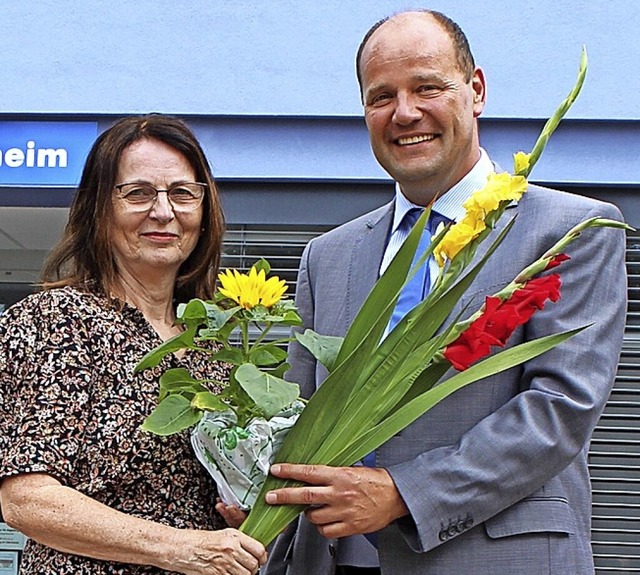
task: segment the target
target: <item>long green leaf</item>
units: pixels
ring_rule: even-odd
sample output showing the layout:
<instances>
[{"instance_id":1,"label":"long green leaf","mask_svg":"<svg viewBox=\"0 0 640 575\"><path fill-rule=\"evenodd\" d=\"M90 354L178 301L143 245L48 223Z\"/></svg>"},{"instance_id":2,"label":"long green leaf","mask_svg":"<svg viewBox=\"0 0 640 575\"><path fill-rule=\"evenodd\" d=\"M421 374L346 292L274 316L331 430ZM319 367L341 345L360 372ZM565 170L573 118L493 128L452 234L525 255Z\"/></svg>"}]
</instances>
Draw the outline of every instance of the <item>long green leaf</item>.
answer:
<instances>
[{"instance_id":1,"label":"long green leaf","mask_svg":"<svg viewBox=\"0 0 640 575\"><path fill-rule=\"evenodd\" d=\"M352 354L335 368L320 387L314 394L314 398L303 411L295 426L289 433L276 457L276 461L300 462L307 461L325 443L335 427L346 417L344 411L351 393L357 393L357 389L366 383L369 378L375 376L376 370L369 374L370 364L375 364L367 346L359 345ZM466 290L488 258L502 241L513 225L513 219L500 233L487 252L470 272L443 296L449 303L448 309L451 310L462 294ZM425 308L429 301L425 301L419 307L426 315L416 320L414 329L419 328L422 333L431 322ZM407 342L417 345L418 340L410 334L394 336L400 338L405 337ZM440 301L437 306L439 315L445 315L446 305ZM402 320L387 339L393 337L396 330L404 329L406 321ZM364 414L371 408L369 404L366 409L360 404L356 409ZM386 350L379 357L382 362L391 351ZM365 339L375 337L375 332L369 332ZM323 426L317 426L316 421L323 421ZM416 317L415 310L409 314ZM351 333L352 326L349 330L347 336ZM346 441L344 436L339 440ZM441 316L440 323L445 318ZM377 412L375 417L381 417ZM388 343L385 339L383 346Z\"/></svg>"},{"instance_id":2,"label":"long green leaf","mask_svg":"<svg viewBox=\"0 0 640 575\"><path fill-rule=\"evenodd\" d=\"M513 218L498 235L485 254L471 270L443 295L437 299L429 297L407 315L380 345L366 367L361 369L360 376L333 431L351 428L359 429L384 416L408 390L414 379L403 381L396 381L392 378L399 369L398 365L408 363L408 369L418 375L418 366L426 364L418 354L413 360L409 359L422 342L428 341L439 328L495 250L508 234L514 222ZM388 392L384 401L380 401L377 391L389 379L397 385L393 390ZM362 353L359 348L353 353Z\"/></svg>"},{"instance_id":3,"label":"long green leaf","mask_svg":"<svg viewBox=\"0 0 640 575\"><path fill-rule=\"evenodd\" d=\"M349 448L335 457L328 465L351 465L387 441L438 403L462 387L491 376L532 359L555 347L588 327L584 326L579 328L529 341L518 345L489 357L466 370L458 373L444 382L428 390L403 406L373 429L360 441L352 443Z\"/></svg>"},{"instance_id":4,"label":"long green leaf","mask_svg":"<svg viewBox=\"0 0 640 575\"><path fill-rule=\"evenodd\" d=\"M423 393L401 408L350 447L335 455L333 459L324 463L338 466L351 465L387 441L402 429L422 415L432 407L462 387L534 358L549 350L583 330L586 326L559 334L551 335L518 345L490 357ZM266 481L247 520L243 523L241 530L267 545L303 510L305 506L270 506L263 500L266 491L300 484L269 476Z\"/></svg>"}]
</instances>

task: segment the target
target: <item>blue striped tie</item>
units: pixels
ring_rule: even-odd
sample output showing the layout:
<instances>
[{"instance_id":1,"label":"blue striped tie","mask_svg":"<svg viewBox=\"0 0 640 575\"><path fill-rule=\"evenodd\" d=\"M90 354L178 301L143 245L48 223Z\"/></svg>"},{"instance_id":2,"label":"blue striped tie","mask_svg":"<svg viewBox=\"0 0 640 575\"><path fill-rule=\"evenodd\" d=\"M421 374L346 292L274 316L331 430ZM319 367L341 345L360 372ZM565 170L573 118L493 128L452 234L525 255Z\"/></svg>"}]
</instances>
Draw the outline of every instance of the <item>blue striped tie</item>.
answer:
<instances>
[{"instance_id":1,"label":"blue striped tie","mask_svg":"<svg viewBox=\"0 0 640 575\"><path fill-rule=\"evenodd\" d=\"M389 331L391 331L404 316L424 299L430 290L429 262L433 256L430 256L416 272L409 282L405 285L400 294L389 324ZM432 210L416 250L411 266L411 269L429 246L433 234L438 225L447 219ZM407 236L424 210L420 208L412 208L406 213L398 229L405 229Z\"/></svg>"}]
</instances>

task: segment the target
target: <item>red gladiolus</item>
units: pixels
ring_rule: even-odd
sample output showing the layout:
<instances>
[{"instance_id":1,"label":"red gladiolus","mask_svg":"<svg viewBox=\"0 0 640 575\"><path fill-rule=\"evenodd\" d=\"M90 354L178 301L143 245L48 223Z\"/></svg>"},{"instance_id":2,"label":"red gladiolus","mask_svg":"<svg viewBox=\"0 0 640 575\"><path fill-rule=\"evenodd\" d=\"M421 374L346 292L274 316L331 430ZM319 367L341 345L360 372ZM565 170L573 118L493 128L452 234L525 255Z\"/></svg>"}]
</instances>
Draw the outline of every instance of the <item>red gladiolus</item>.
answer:
<instances>
[{"instance_id":1,"label":"red gladiolus","mask_svg":"<svg viewBox=\"0 0 640 575\"><path fill-rule=\"evenodd\" d=\"M545 269L545 271L556 267L560 265L561 263L570 259L570 257L563 253L560 253L551 259L548 263Z\"/></svg>"},{"instance_id":2,"label":"red gladiolus","mask_svg":"<svg viewBox=\"0 0 640 575\"><path fill-rule=\"evenodd\" d=\"M546 276L533 279L526 283L522 288L515 290L509 299L503 301L496 297L490 296L486 298L484 311L460 336L445 349L444 355L454 368L460 371L467 369L471 364L489 354L492 346L504 347L508 339L517 327L526 323L536 311L543 308L547 300L555 302L560 298L560 290L561 282L559 274L551 274Z\"/></svg>"}]
</instances>

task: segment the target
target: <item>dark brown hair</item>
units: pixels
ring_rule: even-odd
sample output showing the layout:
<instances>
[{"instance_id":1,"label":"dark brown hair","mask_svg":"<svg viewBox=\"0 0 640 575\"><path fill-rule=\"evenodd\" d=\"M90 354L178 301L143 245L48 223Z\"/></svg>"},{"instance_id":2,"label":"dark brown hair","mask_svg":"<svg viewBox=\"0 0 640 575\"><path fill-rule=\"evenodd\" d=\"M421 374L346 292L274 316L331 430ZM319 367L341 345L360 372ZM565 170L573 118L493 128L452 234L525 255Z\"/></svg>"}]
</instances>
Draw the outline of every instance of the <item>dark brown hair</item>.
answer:
<instances>
[{"instance_id":1,"label":"dark brown hair","mask_svg":"<svg viewBox=\"0 0 640 575\"><path fill-rule=\"evenodd\" d=\"M107 297L118 296L117 267L110 241L110 230L114 216L112 197L121 156L124 150L133 143L143 139L153 139L163 142L182 154L194 169L197 181L207 184L203 207L202 230L194 250L179 269L173 296L181 302L195 297L208 298L212 296L219 264L224 230L224 220L218 192L207 160L199 143L186 123L177 118L160 113L122 118L99 136L92 147L85 163L80 183L70 208L69 218L62 237L45 262L42 274L42 285L44 289L67 286L86 288L92 285L104 291Z\"/></svg>"},{"instance_id":2,"label":"dark brown hair","mask_svg":"<svg viewBox=\"0 0 640 575\"><path fill-rule=\"evenodd\" d=\"M378 29L385 23L397 15L411 13L412 12L431 15L451 38L456 52L457 63L460 70L465 76L465 81L469 82L472 78L475 67L475 62L469 44L468 39L459 25L441 12L425 9L420 10L412 10L395 14L384 18L375 23L367 32L360 43L356 56L356 74L360 90L361 98L363 93L362 74L360 66L362 54L366 45L373 34Z\"/></svg>"}]
</instances>

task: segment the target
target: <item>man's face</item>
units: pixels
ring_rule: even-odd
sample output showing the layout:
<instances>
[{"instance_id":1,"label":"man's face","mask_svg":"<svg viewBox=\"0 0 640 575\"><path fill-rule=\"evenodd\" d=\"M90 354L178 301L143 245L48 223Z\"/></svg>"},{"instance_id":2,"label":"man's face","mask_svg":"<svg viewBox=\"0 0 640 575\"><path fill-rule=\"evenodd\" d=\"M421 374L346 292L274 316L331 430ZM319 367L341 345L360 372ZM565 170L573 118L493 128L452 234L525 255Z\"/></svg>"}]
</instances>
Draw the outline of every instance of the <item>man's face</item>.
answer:
<instances>
[{"instance_id":1,"label":"man's face","mask_svg":"<svg viewBox=\"0 0 640 575\"><path fill-rule=\"evenodd\" d=\"M479 146L476 120L484 106L485 89L483 73L477 68L471 80L467 81L457 64L454 46L449 36L429 14L408 13L391 19L374 32L364 49L360 63L362 75L365 117L374 154L381 165L400 185L405 195L415 203L424 205L436 195L444 193L467 173L479 159Z\"/></svg>"}]
</instances>

